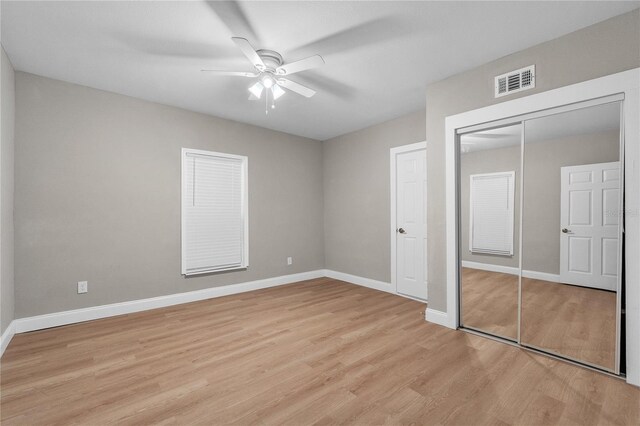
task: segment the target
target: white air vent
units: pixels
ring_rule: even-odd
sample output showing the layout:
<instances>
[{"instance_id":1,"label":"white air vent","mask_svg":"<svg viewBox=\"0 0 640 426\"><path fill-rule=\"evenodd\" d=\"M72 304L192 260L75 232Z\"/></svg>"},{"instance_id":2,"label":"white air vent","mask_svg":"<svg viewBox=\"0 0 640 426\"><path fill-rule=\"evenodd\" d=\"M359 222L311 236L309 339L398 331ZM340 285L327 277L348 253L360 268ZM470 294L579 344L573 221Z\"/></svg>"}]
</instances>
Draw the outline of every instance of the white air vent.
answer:
<instances>
[{"instance_id":1,"label":"white air vent","mask_svg":"<svg viewBox=\"0 0 640 426\"><path fill-rule=\"evenodd\" d=\"M495 97L499 97L518 92L530 89L535 87L535 64L527 67L500 75L495 77Z\"/></svg>"}]
</instances>

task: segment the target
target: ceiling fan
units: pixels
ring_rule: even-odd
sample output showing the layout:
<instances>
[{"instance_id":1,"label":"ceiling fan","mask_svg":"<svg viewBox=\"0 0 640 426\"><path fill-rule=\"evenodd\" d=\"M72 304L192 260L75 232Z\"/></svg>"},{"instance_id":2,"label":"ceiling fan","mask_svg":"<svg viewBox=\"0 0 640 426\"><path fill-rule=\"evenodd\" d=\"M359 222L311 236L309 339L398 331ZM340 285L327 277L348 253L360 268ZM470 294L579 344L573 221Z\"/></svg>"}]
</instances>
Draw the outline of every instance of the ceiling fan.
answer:
<instances>
[{"instance_id":1,"label":"ceiling fan","mask_svg":"<svg viewBox=\"0 0 640 426\"><path fill-rule=\"evenodd\" d=\"M316 55L292 63L284 64L282 56L278 52L263 49L255 50L245 38L231 37L234 42L255 68L255 72L214 70L205 69L201 70L219 76L235 76L249 78L259 78L256 82L248 88L250 93L249 100L256 100L261 98L265 92L265 106L268 102L271 95L272 107L275 108L275 100L286 93L283 88L309 98L316 94L315 90L283 77L296 73L314 68L324 64L323 57Z\"/></svg>"}]
</instances>

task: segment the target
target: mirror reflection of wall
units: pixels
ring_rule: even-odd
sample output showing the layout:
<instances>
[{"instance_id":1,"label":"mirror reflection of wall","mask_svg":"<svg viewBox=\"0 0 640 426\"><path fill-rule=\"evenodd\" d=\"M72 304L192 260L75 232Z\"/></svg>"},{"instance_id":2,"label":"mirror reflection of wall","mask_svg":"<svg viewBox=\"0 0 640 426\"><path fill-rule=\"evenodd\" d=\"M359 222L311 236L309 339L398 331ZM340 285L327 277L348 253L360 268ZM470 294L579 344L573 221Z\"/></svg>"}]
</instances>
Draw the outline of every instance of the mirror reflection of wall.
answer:
<instances>
[{"instance_id":1,"label":"mirror reflection of wall","mask_svg":"<svg viewBox=\"0 0 640 426\"><path fill-rule=\"evenodd\" d=\"M516 341L518 329L519 244L521 156L521 124L505 127L460 135L460 159L461 269L461 321L464 326Z\"/></svg>"},{"instance_id":2,"label":"mirror reflection of wall","mask_svg":"<svg viewBox=\"0 0 640 426\"><path fill-rule=\"evenodd\" d=\"M611 103L525 121L525 129L523 207L521 344L530 346L610 370L615 369L616 353L617 290L619 259L620 155L620 103Z\"/></svg>"}]
</instances>

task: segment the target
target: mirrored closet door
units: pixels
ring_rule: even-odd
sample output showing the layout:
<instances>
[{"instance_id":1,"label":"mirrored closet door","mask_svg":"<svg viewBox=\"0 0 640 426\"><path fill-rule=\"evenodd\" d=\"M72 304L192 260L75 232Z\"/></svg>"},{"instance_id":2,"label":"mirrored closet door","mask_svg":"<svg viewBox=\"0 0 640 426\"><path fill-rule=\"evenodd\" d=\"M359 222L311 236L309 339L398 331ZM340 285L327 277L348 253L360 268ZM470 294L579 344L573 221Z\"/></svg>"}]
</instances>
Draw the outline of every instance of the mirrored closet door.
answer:
<instances>
[{"instance_id":1,"label":"mirrored closet door","mask_svg":"<svg viewBox=\"0 0 640 426\"><path fill-rule=\"evenodd\" d=\"M521 124L464 134L460 138L460 166L461 288L461 320L465 327L512 340L517 340L518 328L519 245L520 209Z\"/></svg>"},{"instance_id":2,"label":"mirrored closet door","mask_svg":"<svg viewBox=\"0 0 640 426\"><path fill-rule=\"evenodd\" d=\"M461 132L458 139L459 198L460 322L462 327L512 341L524 346L615 373L619 373L620 349L623 202L621 120L621 102L614 100L566 107L510 120L507 126L491 123Z\"/></svg>"},{"instance_id":3,"label":"mirrored closet door","mask_svg":"<svg viewBox=\"0 0 640 426\"><path fill-rule=\"evenodd\" d=\"M523 182L521 344L612 371L616 370L618 325L618 299L621 251L621 213L620 102L615 102L524 121L524 178Z\"/></svg>"}]
</instances>

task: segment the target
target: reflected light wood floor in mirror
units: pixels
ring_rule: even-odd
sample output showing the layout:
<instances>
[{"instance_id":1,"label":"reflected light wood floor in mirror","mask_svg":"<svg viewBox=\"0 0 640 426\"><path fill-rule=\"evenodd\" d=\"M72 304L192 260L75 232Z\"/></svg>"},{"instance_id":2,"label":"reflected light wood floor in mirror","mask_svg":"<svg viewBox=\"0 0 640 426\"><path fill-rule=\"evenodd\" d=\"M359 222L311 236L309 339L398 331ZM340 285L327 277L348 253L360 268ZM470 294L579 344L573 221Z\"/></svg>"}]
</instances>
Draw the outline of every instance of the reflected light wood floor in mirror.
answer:
<instances>
[{"instance_id":1,"label":"reflected light wood floor in mirror","mask_svg":"<svg viewBox=\"0 0 640 426\"><path fill-rule=\"evenodd\" d=\"M462 323L466 326L488 332L495 335L515 340L517 339L518 313L518 276L509 274L488 271L464 267L462 271Z\"/></svg>"},{"instance_id":2,"label":"reflected light wood floor in mirror","mask_svg":"<svg viewBox=\"0 0 640 426\"><path fill-rule=\"evenodd\" d=\"M616 318L616 293L614 292L550 282L536 279L522 278L522 299L523 307L521 324L522 343L554 352L572 358L613 370L615 366Z\"/></svg>"},{"instance_id":3,"label":"reflected light wood floor in mirror","mask_svg":"<svg viewBox=\"0 0 640 426\"><path fill-rule=\"evenodd\" d=\"M1 385L2 424L204 424L458 424L639 424L640 390L614 378L470 334L424 322L423 303L329 279L320 279L290 285L14 336L2 360Z\"/></svg>"}]
</instances>

